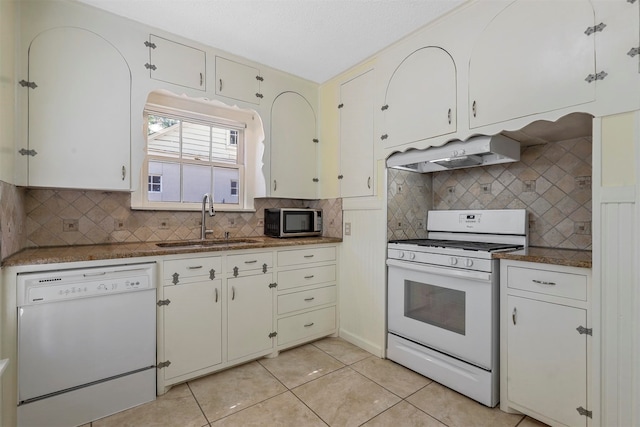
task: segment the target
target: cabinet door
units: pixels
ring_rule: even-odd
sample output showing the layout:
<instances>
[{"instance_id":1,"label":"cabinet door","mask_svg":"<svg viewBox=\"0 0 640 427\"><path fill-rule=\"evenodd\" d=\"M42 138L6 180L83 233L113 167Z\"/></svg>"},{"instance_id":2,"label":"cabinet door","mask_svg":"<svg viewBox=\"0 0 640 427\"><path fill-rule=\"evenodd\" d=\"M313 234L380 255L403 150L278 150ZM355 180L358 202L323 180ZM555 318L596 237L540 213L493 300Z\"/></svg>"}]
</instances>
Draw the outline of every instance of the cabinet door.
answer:
<instances>
[{"instance_id":1,"label":"cabinet door","mask_svg":"<svg viewBox=\"0 0 640 427\"><path fill-rule=\"evenodd\" d=\"M579 414L576 408L580 407L587 408L586 377L587 373L586 342L586 335L579 334L576 328L581 325L586 327L586 310L509 295L508 300L508 361L508 396L509 400L546 416L562 424L574 426L587 424L586 417Z\"/></svg>"},{"instance_id":2,"label":"cabinet door","mask_svg":"<svg viewBox=\"0 0 640 427\"><path fill-rule=\"evenodd\" d=\"M206 88L205 80L206 72L206 56L204 51L159 37L151 34L149 38L151 44L149 49L150 59L150 77L153 79L204 91Z\"/></svg>"},{"instance_id":3,"label":"cabinet door","mask_svg":"<svg viewBox=\"0 0 640 427\"><path fill-rule=\"evenodd\" d=\"M372 89L373 71L368 72L353 79L341 85L340 92L341 101L340 114L340 192L342 197L367 196L374 194L374 161L373 128L374 124L373 113L373 93Z\"/></svg>"},{"instance_id":4,"label":"cabinet door","mask_svg":"<svg viewBox=\"0 0 640 427\"><path fill-rule=\"evenodd\" d=\"M595 72L595 51L594 44L595 34L586 35L585 30L594 24L594 10L588 0L565 1L540 1L520 0L511 4L495 17L480 35L473 49L469 67L470 127L472 128L593 101L595 96L595 82L589 83L584 79Z\"/></svg>"},{"instance_id":5,"label":"cabinet door","mask_svg":"<svg viewBox=\"0 0 640 427\"><path fill-rule=\"evenodd\" d=\"M260 84L262 78L258 69L220 57L216 57L216 94L230 98L255 104L259 104L262 97L260 89Z\"/></svg>"},{"instance_id":6,"label":"cabinet door","mask_svg":"<svg viewBox=\"0 0 640 427\"><path fill-rule=\"evenodd\" d=\"M130 146L131 118L130 99L131 75L125 59L110 43L95 33L78 28L64 27L41 32L32 42L29 51L29 80L38 86L33 89L24 89L29 91L29 149L38 153L29 157L28 185L40 187L130 190Z\"/></svg>"},{"instance_id":7,"label":"cabinet door","mask_svg":"<svg viewBox=\"0 0 640 427\"><path fill-rule=\"evenodd\" d=\"M205 281L164 287L164 298L170 300L169 305L163 306L164 314L164 349L165 359L172 363L165 368L164 375L166 380L218 364L222 362L221 342L222 338L221 281L217 280Z\"/></svg>"},{"instance_id":8,"label":"cabinet door","mask_svg":"<svg viewBox=\"0 0 640 427\"><path fill-rule=\"evenodd\" d=\"M316 116L311 104L300 94L293 92L283 92L274 101L271 111L271 197L288 198L313 199L317 198L317 154L316 131Z\"/></svg>"},{"instance_id":9,"label":"cabinet door","mask_svg":"<svg viewBox=\"0 0 640 427\"><path fill-rule=\"evenodd\" d=\"M273 324L273 290L269 286L272 281L272 273L228 279L227 287L228 333L228 360L233 360L270 349L273 345L273 340L269 335L274 331Z\"/></svg>"},{"instance_id":10,"label":"cabinet door","mask_svg":"<svg viewBox=\"0 0 640 427\"><path fill-rule=\"evenodd\" d=\"M386 148L409 143L428 138L451 133L456 131L456 68L452 57L443 49L436 47L427 47L417 50L403 60L392 75L387 88L383 110L383 143Z\"/></svg>"}]
</instances>

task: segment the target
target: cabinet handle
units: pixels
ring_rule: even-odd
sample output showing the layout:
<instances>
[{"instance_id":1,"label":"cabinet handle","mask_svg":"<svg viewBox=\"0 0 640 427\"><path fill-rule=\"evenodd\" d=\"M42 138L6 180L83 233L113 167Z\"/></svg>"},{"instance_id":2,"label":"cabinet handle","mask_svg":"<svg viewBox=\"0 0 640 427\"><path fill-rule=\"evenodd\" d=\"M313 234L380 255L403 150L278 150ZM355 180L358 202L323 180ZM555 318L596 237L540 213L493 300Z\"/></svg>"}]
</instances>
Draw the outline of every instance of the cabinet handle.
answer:
<instances>
[{"instance_id":1,"label":"cabinet handle","mask_svg":"<svg viewBox=\"0 0 640 427\"><path fill-rule=\"evenodd\" d=\"M204 266L200 265L198 266L190 266L186 267L190 270L193 270L200 269Z\"/></svg>"},{"instance_id":2,"label":"cabinet handle","mask_svg":"<svg viewBox=\"0 0 640 427\"><path fill-rule=\"evenodd\" d=\"M278 190L277 189L277 182L278 181L274 180L274 191Z\"/></svg>"},{"instance_id":3,"label":"cabinet handle","mask_svg":"<svg viewBox=\"0 0 640 427\"><path fill-rule=\"evenodd\" d=\"M231 300L233 301L235 298L235 288L236 287L232 286L232 296Z\"/></svg>"},{"instance_id":4,"label":"cabinet handle","mask_svg":"<svg viewBox=\"0 0 640 427\"><path fill-rule=\"evenodd\" d=\"M555 286L556 284L555 282L551 282L543 281L532 279L533 282L537 284L546 285Z\"/></svg>"},{"instance_id":5,"label":"cabinet handle","mask_svg":"<svg viewBox=\"0 0 640 427\"><path fill-rule=\"evenodd\" d=\"M305 327L310 327L314 325L314 322L310 322L312 323L305 324L304 327L307 328Z\"/></svg>"},{"instance_id":6,"label":"cabinet handle","mask_svg":"<svg viewBox=\"0 0 640 427\"><path fill-rule=\"evenodd\" d=\"M305 279L309 279L314 278L314 275L310 275L308 276L304 276Z\"/></svg>"},{"instance_id":7,"label":"cabinet handle","mask_svg":"<svg viewBox=\"0 0 640 427\"><path fill-rule=\"evenodd\" d=\"M217 304L218 300L218 290L219 289L215 288L215 301Z\"/></svg>"},{"instance_id":8,"label":"cabinet handle","mask_svg":"<svg viewBox=\"0 0 640 427\"><path fill-rule=\"evenodd\" d=\"M122 179L124 182L126 175L126 168L123 164L121 172Z\"/></svg>"},{"instance_id":9,"label":"cabinet handle","mask_svg":"<svg viewBox=\"0 0 640 427\"><path fill-rule=\"evenodd\" d=\"M316 298L314 297L308 297L310 298L305 298L304 301L312 301Z\"/></svg>"},{"instance_id":10,"label":"cabinet handle","mask_svg":"<svg viewBox=\"0 0 640 427\"><path fill-rule=\"evenodd\" d=\"M204 85L203 84L203 73L199 73L200 77L200 86Z\"/></svg>"},{"instance_id":11,"label":"cabinet handle","mask_svg":"<svg viewBox=\"0 0 640 427\"><path fill-rule=\"evenodd\" d=\"M452 116L451 118L452 111L450 107L448 110L448 124L451 124L452 122Z\"/></svg>"},{"instance_id":12,"label":"cabinet handle","mask_svg":"<svg viewBox=\"0 0 640 427\"><path fill-rule=\"evenodd\" d=\"M477 111L477 104L475 100L474 100L472 105L472 109L473 117L476 117Z\"/></svg>"},{"instance_id":13,"label":"cabinet handle","mask_svg":"<svg viewBox=\"0 0 640 427\"><path fill-rule=\"evenodd\" d=\"M251 261L246 261L243 263L248 264L252 264L257 262L257 260L249 260Z\"/></svg>"},{"instance_id":14,"label":"cabinet handle","mask_svg":"<svg viewBox=\"0 0 640 427\"><path fill-rule=\"evenodd\" d=\"M219 92L221 92L223 88L223 83L222 79L219 79Z\"/></svg>"},{"instance_id":15,"label":"cabinet handle","mask_svg":"<svg viewBox=\"0 0 640 427\"><path fill-rule=\"evenodd\" d=\"M512 315L512 320L514 325L516 325L516 319L517 313L517 309L514 307Z\"/></svg>"},{"instance_id":16,"label":"cabinet handle","mask_svg":"<svg viewBox=\"0 0 640 427\"><path fill-rule=\"evenodd\" d=\"M371 177L368 177L367 184L368 189L371 189Z\"/></svg>"},{"instance_id":17,"label":"cabinet handle","mask_svg":"<svg viewBox=\"0 0 640 427\"><path fill-rule=\"evenodd\" d=\"M308 255L304 255L304 258L311 258L315 256L312 254Z\"/></svg>"}]
</instances>

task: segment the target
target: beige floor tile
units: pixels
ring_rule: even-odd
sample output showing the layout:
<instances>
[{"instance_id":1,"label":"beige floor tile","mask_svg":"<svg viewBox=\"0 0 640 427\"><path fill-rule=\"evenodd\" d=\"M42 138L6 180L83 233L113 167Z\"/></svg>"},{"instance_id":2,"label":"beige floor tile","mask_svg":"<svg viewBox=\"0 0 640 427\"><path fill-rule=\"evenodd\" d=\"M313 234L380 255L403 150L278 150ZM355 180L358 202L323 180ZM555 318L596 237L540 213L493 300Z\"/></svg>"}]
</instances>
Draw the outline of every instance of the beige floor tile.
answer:
<instances>
[{"instance_id":1,"label":"beige floor tile","mask_svg":"<svg viewBox=\"0 0 640 427\"><path fill-rule=\"evenodd\" d=\"M389 360L381 359L375 356L372 356L351 365L351 368L397 395L404 398L414 393L431 382L431 380L408 369Z\"/></svg>"},{"instance_id":2,"label":"beige floor tile","mask_svg":"<svg viewBox=\"0 0 640 427\"><path fill-rule=\"evenodd\" d=\"M363 425L363 427L386 427L395 425L405 427L446 427L446 426L427 414L407 402L402 401L371 420Z\"/></svg>"},{"instance_id":3,"label":"beige floor tile","mask_svg":"<svg viewBox=\"0 0 640 427\"><path fill-rule=\"evenodd\" d=\"M307 345L283 352L278 357L269 359L262 359L258 362L290 389L320 377L343 367L345 365L312 345Z\"/></svg>"},{"instance_id":4,"label":"beige floor tile","mask_svg":"<svg viewBox=\"0 0 640 427\"><path fill-rule=\"evenodd\" d=\"M252 362L231 369L189 382L189 386L208 420L212 422L287 391L285 387L264 368L256 362Z\"/></svg>"},{"instance_id":5,"label":"beige floor tile","mask_svg":"<svg viewBox=\"0 0 640 427\"><path fill-rule=\"evenodd\" d=\"M208 424L207 421L193 396L186 384L182 384L173 388L163 396L159 396L155 401L144 404L93 422L91 427L108 427L112 426L116 427L136 427L143 426L148 427L159 426L201 427Z\"/></svg>"},{"instance_id":6,"label":"beige floor tile","mask_svg":"<svg viewBox=\"0 0 640 427\"><path fill-rule=\"evenodd\" d=\"M346 367L302 385L292 390L310 409L321 417L323 421L332 426L357 426L369 420L401 400L398 397L348 367Z\"/></svg>"},{"instance_id":7,"label":"beige floor tile","mask_svg":"<svg viewBox=\"0 0 640 427\"><path fill-rule=\"evenodd\" d=\"M516 427L548 427L548 425L537 420L529 417L528 416Z\"/></svg>"},{"instance_id":8,"label":"beige floor tile","mask_svg":"<svg viewBox=\"0 0 640 427\"><path fill-rule=\"evenodd\" d=\"M405 400L407 401L450 427L466 427L470 426L481 427L515 427L522 419L523 415L508 414L496 408L489 408L471 399L445 387L435 382L433 382Z\"/></svg>"},{"instance_id":9,"label":"beige floor tile","mask_svg":"<svg viewBox=\"0 0 640 427\"><path fill-rule=\"evenodd\" d=\"M315 342L312 344L346 365L349 365L372 355L370 353L340 338L329 337Z\"/></svg>"},{"instance_id":10,"label":"beige floor tile","mask_svg":"<svg viewBox=\"0 0 640 427\"><path fill-rule=\"evenodd\" d=\"M323 427L327 425L296 397L290 392L286 392L222 419L211 424L212 427L263 426L277 427L278 426Z\"/></svg>"}]
</instances>

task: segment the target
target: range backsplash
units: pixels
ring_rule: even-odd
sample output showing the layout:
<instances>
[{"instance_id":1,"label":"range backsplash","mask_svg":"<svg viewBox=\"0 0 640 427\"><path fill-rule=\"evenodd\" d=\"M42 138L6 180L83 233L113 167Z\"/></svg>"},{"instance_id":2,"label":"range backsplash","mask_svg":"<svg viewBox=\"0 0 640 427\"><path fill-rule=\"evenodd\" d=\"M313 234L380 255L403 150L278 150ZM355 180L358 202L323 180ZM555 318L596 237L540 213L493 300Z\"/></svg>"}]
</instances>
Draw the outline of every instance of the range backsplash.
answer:
<instances>
[{"instance_id":1,"label":"range backsplash","mask_svg":"<svg viewBox=\"0 0 640 427\"><path fill-rule=\"evenodd\" d=\"M591 250L592 246L591 224L592 212L591 195L592 159L592 143L590 138L579 138L547 144L524 147L519 162L483 167L479 167L424 174L388 169L388 238L393 239L421 237L426 236L425 223L427 210L526 208L529 214L530 245L537 246Z\"/></svg>"}]
</instances>

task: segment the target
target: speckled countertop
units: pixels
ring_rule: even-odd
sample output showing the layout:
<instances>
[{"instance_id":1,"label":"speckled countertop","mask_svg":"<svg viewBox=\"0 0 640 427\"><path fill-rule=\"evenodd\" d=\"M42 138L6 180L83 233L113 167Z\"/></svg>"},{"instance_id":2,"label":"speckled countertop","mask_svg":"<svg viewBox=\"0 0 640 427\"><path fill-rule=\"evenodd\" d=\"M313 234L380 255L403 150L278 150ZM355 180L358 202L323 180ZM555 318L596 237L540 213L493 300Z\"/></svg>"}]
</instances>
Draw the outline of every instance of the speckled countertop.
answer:
<instances>
[{"instance_id":1,"label":"speckled countertop","mask_svg":"<svg viewBox=\"0 0 640 427\"><path fill-rule=\"evenodd\" d=\"M341 238L319 237L304 237L281 239L260 236L253 237L237 238L247 240L238 244L198 247L159 247L157 243L174 243L169 242L116 243L112 244L66 246L33 248L25 249L3 260L2 267L39 264L86 261L106 259L113 259L193 253L211 252L262 248L270 248L337 243L342 242Z\"/></svg>"},{"instance_id":2,"label":"speckled countertop","mask_svg":"<svg viewBox=\"0 0 640 427\"><path fill-rule=\"evenodd\" d=\"M528 247L527 249L509 252L494 253L493 258L514 260L568 266L584 268L592 268L592 251L538 247Z\"/></svg>"}]
</instances>

